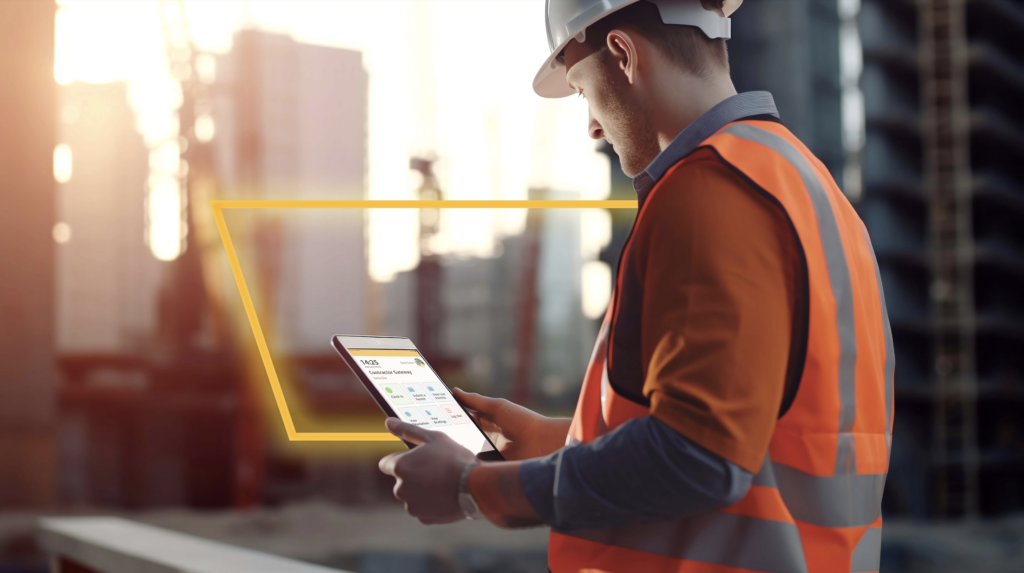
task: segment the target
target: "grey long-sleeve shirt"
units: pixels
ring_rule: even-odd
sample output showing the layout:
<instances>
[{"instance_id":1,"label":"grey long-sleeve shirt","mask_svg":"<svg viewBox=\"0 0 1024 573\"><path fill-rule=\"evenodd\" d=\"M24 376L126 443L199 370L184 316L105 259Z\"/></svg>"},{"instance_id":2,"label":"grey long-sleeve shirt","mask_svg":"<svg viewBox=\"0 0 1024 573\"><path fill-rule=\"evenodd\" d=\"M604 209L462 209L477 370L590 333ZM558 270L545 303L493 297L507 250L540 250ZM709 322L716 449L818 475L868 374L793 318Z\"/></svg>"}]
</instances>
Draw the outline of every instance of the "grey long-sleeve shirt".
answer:
<instances>
[{"instance_id":1,"label":"grey long-sleeve shirt","mask_svg":"<svg viewBox=\"0 0 1024 573\"><path fill-rule=\"evenodd\" d=\"M524 493L545 523L557 530L604 528L677 517L703 510L728 506L740 500L747 492L753 479L753 474L699 446L653 416L647 416L627 422L612 432L588 443L568 446L546 457L528 461L521 466L519 474Z\"/></svg>"}]
</instances>

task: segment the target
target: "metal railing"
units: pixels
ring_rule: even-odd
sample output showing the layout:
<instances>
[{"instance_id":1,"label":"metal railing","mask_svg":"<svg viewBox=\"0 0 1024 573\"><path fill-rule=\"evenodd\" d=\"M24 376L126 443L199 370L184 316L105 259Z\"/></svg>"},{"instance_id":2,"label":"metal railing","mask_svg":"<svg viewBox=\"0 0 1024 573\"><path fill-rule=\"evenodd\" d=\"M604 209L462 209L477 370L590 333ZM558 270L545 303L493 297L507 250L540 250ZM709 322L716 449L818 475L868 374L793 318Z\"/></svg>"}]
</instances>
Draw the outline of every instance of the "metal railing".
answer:
<instances>
[{"instance_id":1,"label":"metal railing","mask_svg":"<svg viewBox=\"0 0 1024 573\"><path fill-rule=\"evenodd\" d=\"M84 518L48 518L39 520L38 543L49 556L52 573L344 573L338 570L237 547L118 518L104 517Z\"/></svg>"}]
</instances>

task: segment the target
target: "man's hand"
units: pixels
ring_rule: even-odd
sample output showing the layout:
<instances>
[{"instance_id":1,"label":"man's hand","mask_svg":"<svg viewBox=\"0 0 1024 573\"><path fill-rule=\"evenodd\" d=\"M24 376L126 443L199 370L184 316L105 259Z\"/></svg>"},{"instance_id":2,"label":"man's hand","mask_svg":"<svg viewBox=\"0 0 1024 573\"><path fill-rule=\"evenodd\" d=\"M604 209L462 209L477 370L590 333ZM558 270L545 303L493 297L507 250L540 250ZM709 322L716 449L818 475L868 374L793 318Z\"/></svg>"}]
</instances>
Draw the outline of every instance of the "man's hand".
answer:
<instances>
[{"instance_id":1,"label":"man's hand","mask_svg":"<svg viewBox=\"0 0 1024 573\"><path fill-rule=\"evenodd\" d=\"M470 413L495 445L506 460L515 461L545 456L556 451L564 446L571 420L545 417L507 400L486 397L473 393L468 393L456 388L453 391L458 401L470 409Z\"/></svg>"},{"instance_id":2,"label":"man's hand","mask_svg":"<svg viewBox=\"0 0 1024 573\"><path fill-rule=\"evenodd\" d=\"M411 450L389 454L380 460L379 467L382 472L397 478L393 493L397 499L404 502L408 513L425 524L442 524L463 520L466 516L458 504L458 486L461 475L466 465L476 459L475 455L443 433L426 430L414 425L402 422L395 418L388 418L385 423L387 429L396 436L418 446Z\"/></svg>"}]
</instances>

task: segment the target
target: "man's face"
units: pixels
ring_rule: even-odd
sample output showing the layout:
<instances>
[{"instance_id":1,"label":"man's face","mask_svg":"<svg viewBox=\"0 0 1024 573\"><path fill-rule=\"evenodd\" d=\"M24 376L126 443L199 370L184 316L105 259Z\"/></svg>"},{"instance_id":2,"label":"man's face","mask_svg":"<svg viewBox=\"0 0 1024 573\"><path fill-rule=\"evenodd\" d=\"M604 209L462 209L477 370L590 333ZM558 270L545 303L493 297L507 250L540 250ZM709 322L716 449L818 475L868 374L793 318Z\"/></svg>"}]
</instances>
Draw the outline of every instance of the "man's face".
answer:
<instances>
[{"instance_id":1,"label":"man's face","mask_svg":"<svg viewBox=\"0 0 1024 573\"><path fill-rule=\"evenodd\" d=\"M587 100L590 114L589 133L593 139L606 139L613 147L620 159L623 172L630 177L634 177L643 171L661 151L648 109L636 84L631 84L617 61L607 49L594 50L573 40L567 47L564 55L569 85Z\"/></svg>"}]
</instances>

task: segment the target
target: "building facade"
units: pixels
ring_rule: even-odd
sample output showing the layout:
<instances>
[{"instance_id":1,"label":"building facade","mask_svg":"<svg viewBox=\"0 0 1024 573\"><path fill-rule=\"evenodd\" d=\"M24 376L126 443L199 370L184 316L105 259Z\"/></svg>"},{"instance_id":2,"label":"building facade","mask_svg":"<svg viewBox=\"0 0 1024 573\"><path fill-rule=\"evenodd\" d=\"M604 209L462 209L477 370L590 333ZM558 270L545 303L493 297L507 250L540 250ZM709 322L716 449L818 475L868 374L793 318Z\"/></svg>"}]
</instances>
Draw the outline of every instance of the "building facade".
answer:
<instances>
[{"instance_id":1,"label":"building facade","mask_svg":"<svg viewBox=\"0 0 1024 573\"><path fill-rule=\"evenodd\" d=\"M356 200L366 198L368 80L360 52L298 43L288 36L248 30L236 34L231 52L218 58L213 119L218 176L224 198L295 200L313 199ZM273 212L252 229L251 242L261 251L253 258L271 316L264 317L272 327L279 351L296 354L327 353L329 336L340 332L363 333L367 325L368 275L366 245L366 212L359 210Z\"/></svg>"}]
</instances>

